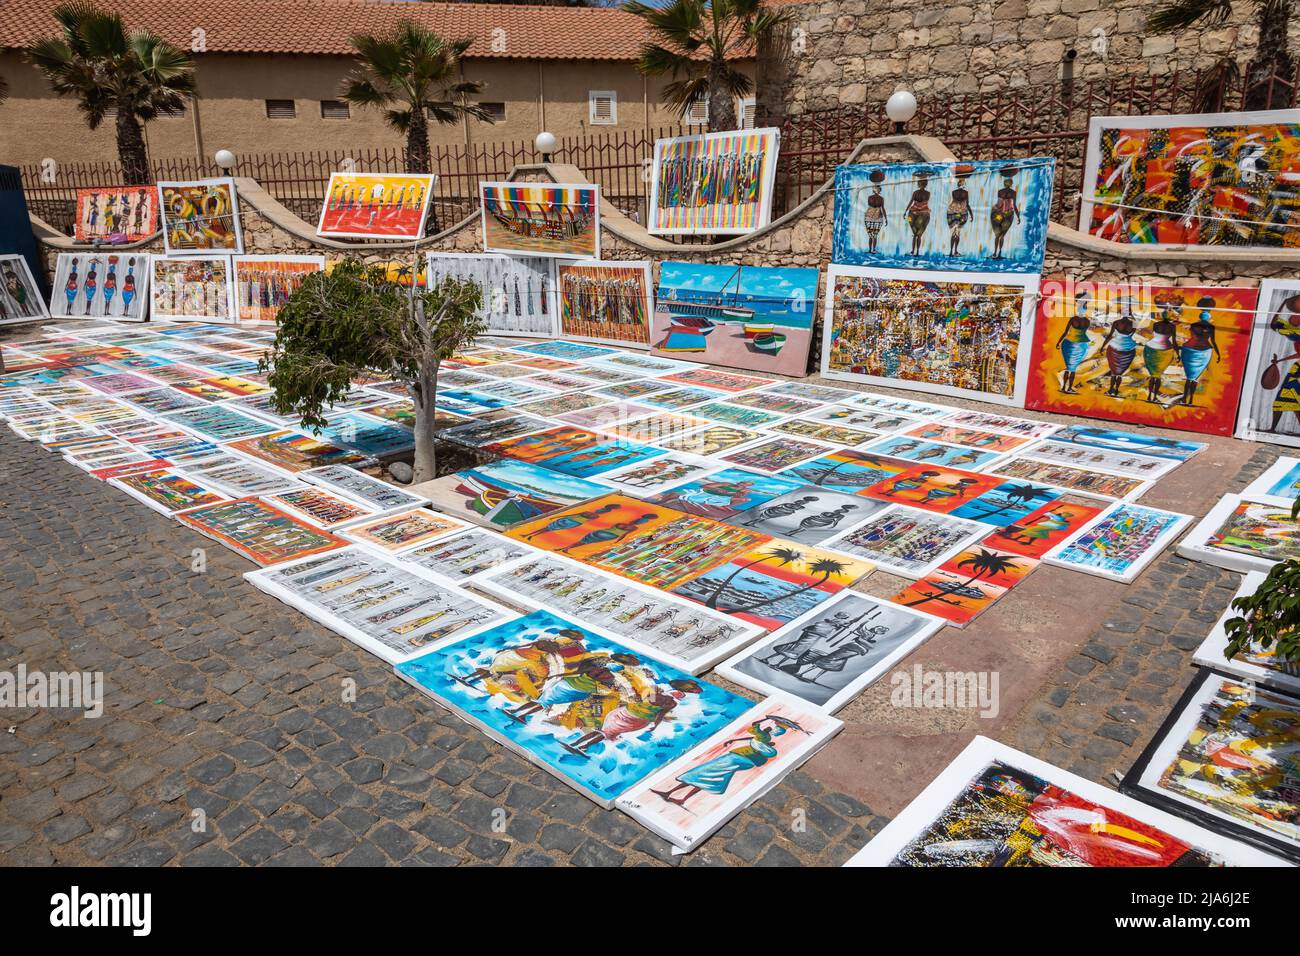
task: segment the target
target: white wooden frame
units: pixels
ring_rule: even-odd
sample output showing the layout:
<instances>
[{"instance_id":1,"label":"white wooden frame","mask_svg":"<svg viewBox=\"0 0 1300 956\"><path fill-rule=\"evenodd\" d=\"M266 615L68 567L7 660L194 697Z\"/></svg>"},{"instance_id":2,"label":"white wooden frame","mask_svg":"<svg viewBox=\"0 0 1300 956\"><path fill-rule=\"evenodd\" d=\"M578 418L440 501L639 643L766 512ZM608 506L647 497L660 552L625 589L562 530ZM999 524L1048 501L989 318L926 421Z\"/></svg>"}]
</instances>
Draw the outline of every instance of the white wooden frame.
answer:
<instances>
[{"instance_id":1,"label":"white wooden frame","mask_svg":"<svg viewBox=\"0 0 1300 956\"><path fill-rule=\"evenodd\" d=\"M1194 519L1191 515L1166 511L1135 504L1131 502L1119 501L1105 509L1045 554L1042 560L1045 564L1066 568L1124 583L1130 583L1175 540ZM1174 521L1164 529L1153 544L1121 572L1086 567L1062 559L1060 555L1070 548L1075 542L1122 509L1136 509L1173 517Z\"/></svg>"},{"instance_id":2,"label":"white wooden frame","mask_svg":"<svg viewBox=\"0 0 1300 956\"><path fill-rule=\"evenodd\" d=\"M160 181L156 183L156 192L158 205L159 227L163 236L166 257L175 258L241 255L244 251L244 247L240 209L235 181L233 177L218 177L205 179L168 181ZM235 247L231 249L174 249L170 243L168 209L164 199L164 189L203 186L220 186L226 186L229 190L232 212L232 224L235 237Z\"/></svg>"},{"instance_id":3,"label":"white wooden frame","mask_svg":"<svg viewBox=\"0 0 1300 956\"><path fill-rule=\"evenodd\" d=\"M647 231L655 235L685 235L703 233L722 235L746 235L770 225L774 181L780 146L780 129L775 127L764 127L673 137L655 140L651 171L650 194L648 201ZM758 214L752 227L745 228L698 225L689 227L667 227L658 225L656 213L660 188L660 171L664 152L668 146L686 142L697 142L703 144L716 140L749 138L755 136L765 138L763 168L758 201Z\"/></svg>"},{"instance_id":4,"label":"white wooden frame","mask_svg":"<svg viewBox=\"0 0 1300 956\"><path fill-rule=\"evenodd\" d=\"M1256 386L1273 355L1280 355L1285 348L1300 352L1300 337L1290 344L1270 328L1274 308L1271 304L1275 295L1283 294L1282 302L1292 295L1300 296L1300 280L1270 278L1261 280L1251 335L1249 352L1243 375L1243 381L1234 437L1290 447L1300 447L1300 435L1287 435L1273 432L1255 411L1253 406L1261 391ZM1286 413L1295 415L1296 421L1300 423L1300 413ZM1300 360L1296 360L1295 368L1300 364Z\"/></svg>"}]
</instances>

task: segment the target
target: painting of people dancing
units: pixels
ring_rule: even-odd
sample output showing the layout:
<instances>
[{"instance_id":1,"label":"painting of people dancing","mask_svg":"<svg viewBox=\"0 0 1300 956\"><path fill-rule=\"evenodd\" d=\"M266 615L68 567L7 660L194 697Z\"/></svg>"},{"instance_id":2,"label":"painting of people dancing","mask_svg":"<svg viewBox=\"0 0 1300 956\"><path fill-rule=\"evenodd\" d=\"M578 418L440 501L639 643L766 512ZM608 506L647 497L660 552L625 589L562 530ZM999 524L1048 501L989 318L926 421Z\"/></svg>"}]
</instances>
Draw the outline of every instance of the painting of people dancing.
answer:
<instances>
[{"instance_id":1,"label":"painting of people dancing","mask_svg":"<svg viewBox=\"0 0 1300 956\"><path fill-rule=\"evenodd\" d=\"M437 177L430 174L374 174L333 172L330 179L317 228L317 235L333 237L415 239L423 235L425 219Z\"/></svg>"},{"instance_id":2,"label":"painting of people dancing","mask_svg":"<svg viewBox=\"0 0 1300 956\"><path fill-rule=\"evenodd\" d=\"M702 134L655 140L648 231L654 234L679 234L699 232L724 235L749 233L769 223L780 134L777 128L764 128Z\"/></svg>"}]
</instances>

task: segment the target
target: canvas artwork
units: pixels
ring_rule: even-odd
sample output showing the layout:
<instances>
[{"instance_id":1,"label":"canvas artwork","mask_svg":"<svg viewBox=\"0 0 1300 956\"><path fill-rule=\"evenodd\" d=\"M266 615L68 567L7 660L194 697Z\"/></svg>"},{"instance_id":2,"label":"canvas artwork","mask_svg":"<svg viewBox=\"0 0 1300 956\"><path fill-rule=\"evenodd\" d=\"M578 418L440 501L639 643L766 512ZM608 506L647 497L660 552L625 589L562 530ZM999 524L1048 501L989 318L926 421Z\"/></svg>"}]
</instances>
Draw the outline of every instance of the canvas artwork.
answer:
<instances>
[{"instance_id":1,"label":"canvas artwork","mask_svg":"<svg viewBox=\"0 0 1300 956\"><path fill-rule=\"evenodd\" d=\"M153 186L81 187L76 192L74 238L79 243L125 244L143 241L153 236L159 229L158 194Z\"/></svg>"},{"instance_id":2,"label":"canvas artwork","mask_svg":"<svg viewBox=\"0 0 1300 956\"><path fill-rule=\"evenodd\" d=\"M902 399L867 391L857 391L835 401L855 407L864 407L879 411L904 414L923 419L936 418L948 420L956 420L953 414L962 411L952 406ZM972 421L965 423L984 427L988 425ZM984 413L968 413L977 417L982 417ZM1021 421L1017 419L1007 419L1011 421ZM1042 425L1047 423L1036 423Z\"/></svg>"},{"instance_id":3,"label":"canvas artwork","mask_svg":"<svg viewBox=\"0 0 1300 956\"><path fill-rule=\"evenodd\" d=\"M192 464L186 471L190 476L233 497L247 497L268 495L299 487L299 483L279 472L235 457L223 454L220 458L213 458Z\"/></svg>"},{"instance_id":4,"label":"canvas artwork","mask_svg":"<svg viewBox=\"0 0 1300 956\"><path fill-rule=\"evenodd\" d=\"M208 488L173 470L164 468L108 479L110 484L156 511L168 515L226 500L225 496Z\"/></svg>"},{"instance_id":5,"label":"canvas artwork","mask_svg":"<svg viewBox=\"0 0 1300 956\"><path fill-rule=\"evenodd\" d=\"M423 237L425 220L437 178L433 174L331 172L317 228L317 235L340 238L417 239Z\"/></svg>"},{"instance_id":6,"label":"canvas artwork","mask_svg":"<svg viewBox=\"0 0 1300 956\"><path fill-rule=\"evenodd\" d=\"M733 425L745 428L759 428L781 420L783 416L755 409L751 409L721 401L712 401L689 408L691 414L711 421Z\"/></svg>"},{"instance_id":7,"label":"canvas artwork","mask_svg":"<svg viewBox=\"0 0 1300 956\"><path fill-rule=\"evenodd\" d=\"M862 496L810 486L804 486L753 507L736 516L726 519L731 523L802 544L820 544L862 522L885 507L882 503Z\"/></svg>"},{"instance_id":8,"label":"canvas artwork","mask_svg":"<svg viewBox=\"0 0 1300 956\"><path fill-rule=\"evenodd\" d=\"M204 403L200 400L170 387L157 387L120 396L122 401L149 413L158 415L187 408L202 407Z\"/></svg>"},{"instance_id":9,"label":"canvas artwork","mask_svg":"<svg viewBox=\"0 0 1300 956\"><path fill-rule=\"evenodd\" d=\"M763 702L685 756L620 797L615 806L683 851L693 850L735 815L777 785L784 776L818 752L843 725L838 720L788 701L770 699Z\"/></svg>"},{"instance_id":10,"label":"canvas artwork","mask_svg":"<svg viewBox=\"0 0 1300 956\"><path fill-rule=\"evenodd\" d=\"M619 436L656 444L678 437L709 424L708 420L688 414L661 413L613 425L607 430Z\"/></svg>"},{"instance_id":11,"label":"canvas artwork","mask_svg":"<svg viewBox=\"0 0 1300 956\"><path fill-rule=\"evenodd\" d=\"M331 418L329 425L322 431L322 437L362 455L374 458L386 458L413 450L416 444L413 429L386 421L379 421L350 413Z\"/></svg>"},{"instance_id":12,"label":"canvas artwork","mask_svg":"<svg viewBox=\"0 0 1300 956\"><path fill-rule=\"evenodd\" d=\"M724 520L794 491L802 485L799 481L732 468L725 468L652 496L648 501L685 513L716 520Z\"/></svg>"},{"instance_id":13,"label":"canvas artwork","mask_svg":"<svg viewBox=\"0 0 1300 956\"><path fill-rule=\"evenodd\" d=\"M941 422L928 422L904 429L901 433L907 436L946 443L966 446L990 452L1003 453L1011 452L1031 443L1032 439L1024 437L1008 435Z\"/></svg>"},{"instance_id":14,"label":"canvas artwork","mask_svg":"<svg viewBox=\"0 0 1300 956\"><path fill-rule=\"evenodd\" d=\"M447 487L447 497L438 499L450 509L477 523L503 528L609 493L606 486L523 461L505 458L459 472L444 481Z\"/></svg>"},{"instance_id":15,"label":"canvas artwork","mask_svg":"<svg viewBox=\"0 0 1300 956\"><path fill-rule=\"evenodd\" d=\"M914 468L916 463L907 460L881 456L858 450L844 449L813 459L807 460L777 473L776 477L825 488L853 492L859 492L899 473Z\"/></svg>"},{"instance_id":16,"label":"canvas artwork","mask_svg":"<svg viewBox=\"0 0 1300 956\"><path fill-rule=\"evenodd\" d=\"M771 379L741 375L709 368L694 368L674 372L661 376L662 380L682 385L693 386L733 393L746 392L772 383Z\"/></svg>"},{"instance_id":17,"label":"canvas artwork","mask_svg":"<svg viewBox=\"0 0 1300 956\"><path fill-rule=\"evenodd\" d=\"M799 417L809 420L828 422L850 427L864 428L880 433L893 433L913 428L921 424L924 420L912 416L869 409L854 408L839 404L825 405Z\"/></svg>"},{"instance_id":18,"label":"canvas artwork","mask_svg":"<svg viewBox=\"0 0 1300 956\"><path fill-rule=\"evenodd\" d=\"M151 317L154 321L203 319L214 322L231 323L235 322L231 261L229 256L205 256L172 259L156 256L151 256L149 285Z\"/></svg>"},{"instance_id":19,"label":"canvas artwork","mask_svg":"<svg viewBox=\"0 0 1300 956\"><path fill-rule=\"evenodd\" d=\"M166 255L171 256L210 253L242 254L244 250L235 182L232 178L187 181L157 182L157 188Z\"/></svg>"},{"instance_id":20,"label":"canvas artwork","mask_svg":"<svg viewBox=\"0 0 1300 956\"><path fill-rule=\"evenodd\" d=\"M1280 458L1262 474L1243 490L1242 497L1254 501L1290 508L1300 494L1300 459L1286 456Z\"/></svg>"},{"instance_id":21,"label":"canvas artwork","mask_svg":"<svg viewBox=\"0 0 1300 956\"><path fill-rule=\"evenodd\" d=\"M592 390L597 394L607 396L614 399L635 400L655 393L673 389L672 384L649 379L620 383L602 386ZM579 387L585 387L590 384L584 381Z\"/></svg>"},{"instance_id":22,"label":"canvas artwork","mask_svg":"<svg viewBox=\"0 0 1300 956\"><path fill-rule=\"evenodd\" d=\"M1300 156L1300 109L1232 113L1131 116L1093 116L1090 120L1080 213L1080 230L1111 241L1128 244L1206 247L1284 248L1296 245L1291 225L1300 207L1294 171Z\"/></svg>"},{"instance_id":23,"label":"canvas artwork","mask_svg":"<svg viewBox=\"0 0 1300 956\"><path fill-rule=\"evenodd\" d=\"M908 610L890 602L851 592L844 592L819 606L813 614L779 631L717 667L720 675L762 693L780 692L828 714L836 712L942 627L940 619Z\"/></svg>"},{"instance_id":24,"label":"canvas artwork","mask_svg":"<svg viewBox=\"0 0 1300 956\"><path fill-rule=\"evenodd\" d=\"M1253 321L1249 359L1245 368L1240 405L1234 434L1241 438L1300 448L1300 282L1282 279L1265 279L1260 282L1257 309Z\"/></svg>"},{"instance_id":25,"label":"canvas artwork","mask_svg":"<svg viewBox=\"0 0 1300 956\"><path fill-rule=\"evenodd\" d=\"M581 361L616 354L614 349L583 343L575 343L563 341L549 341L533 344L520 344L512 347L518 352L564 360Z\"/></svg>"},{"instance_id":26,"label":"canvas artwork","mask_svg":"<svg viewBox=\"0 0 1300 956\"><path fill-rule=\"evenodd\" d=\"M244 577L254 586L288 604L392 665L424 653L440 642L509 620L511 613L462 589L439 583L393 560L354 546L324 555L247 573Z\"/></svg>"},{"instance_id":27,"label":"canvas artwork","mask_svg":"<svg viewBox=\"0 0 1300 956\"><path fill-rule=\"evenodd\" d=\"M644 349L650 345L651 281L649 261L620 261L616 262L583 261L558 265L558 278L560 333L567 340L590 341Z\"/></svg>"},{"instance_id":28,"label":"canvas artwork","mask_svg":"<svg viewBox=\"0 0 1300 956\"><path fill-rule=\"evenodd\" d=\"M599 429L647 416L655 412L654 408L632 402L606 402L596 407L569 412L554 416L557 421L578 426L584 429Z\"/></svg>"},{"instance_id":29,"label":"canvas artwork","mask_svg":"<svg viewBox=\"0 0 1300 956\"><path fill-rule=\"evenodd\" d=\"M551 423L543 419L527 415L517 415L509 414L505 417L492 419L485 416L449 427L439 434L440 438L473 448L479 448L531 432L543 430L549 427Z\"/></svg>"},{"instance_id":30,"label":"canvas artwork","mask_svg":"<svg viewBox=\"0 0 1300 956\"><path fill-rule=\"evenodd\" d=\"M791 418L769 426L768 431L795 436L829 444L847 446L861 445L879 437L878 433L841 424L811 421L799 418Z\"/></svg>"},{"instance_id":31,"label":"canvas artwork","mask_svg":"<svg viewBox=\"0 0 1300 956\"><path fill-rule=\"evenodd\" d=\"M1039 566L1039 560L999 550L981 543L969 546L892 597L894 603L940 617L960 628L965 626L1003 597Z\"/></svg>"},{"instance_id":32,"label":"canvas artwork","mask_svg":"<svg viewBox=\"0 0 1300 956\"><path fill-rule=\"evenodd\" d=\"M865 521L826 540L827 547L871 562L880 570L903 577L916 578L927 574L972 543L989 533L988 527L978 522L923 511L903 505L889 505L869 516Z\"/></svg>"},{"instance_id":33,"label":"canvas artwork","mask_svg":"<svg viewBox=\"0 0 1300 956\"><path fill-rule=\"evenodd\" d=\"M1175 539L1192 520L1192 516L1149 508L1125 502L1116 502L1046 554L1043 559L1047 563L1125 582L1131 581Z\"/></svg>"},{"instance_id":34,"label":"canvas artwork","mask_svg":"<svg viewBox=\"0 0 1300 956\"><path fill-rule=\"evenodd\" d=\"M488 450L513 458L538 464L545 468L580 478L590 477L626 465L640 462L665 454L663 449L599 433L571 427L559 427L506 440L488 446Z\"/></svg>"},{"instance_id":35,"label":"canvas artwork","mask_svg":"<svg viewBox=\"0 0 1300 956\"><path fill-rule=\"evenodd\" d=\"M801 416L811 414L823 406L819 401L790 396L765 390L760 390L738 395L722 396L729 404L760 410L783 416Z\"/></svg>"},{"instance_id":36,"label":"canvas artwork","mask_svg":"<svg viewBox=\"0 0 1300 956\"><path fill-rule=\"evenodd\" d=\"M168 413L162 419L204 438L219 443L276 431L276 426L261 420L250 417L223 405L210 404L205 406Z\"/></svg>"},{"instance_id":37,"label":"canvas artwork","mask_svg":"<svg viewBox=\"0 0 1300 956\"><path fill-rule=\"evenodd\" d=\"M632 649L695 675L704 671L762 633L759 629L701 607L554 554L539 554L483 577L480 586L487 591L528 607L543 609L570 620L581 620L583 627L610 636Z\"/></svg>"},{"instance_id":38,"label":"canvas artwork","mask_svg":"<svg viewBox=\"0 0 1300 956\"><path fill-rule=\"evenodd\" d=\"M557 333L556 281L553 261L546 258L489 254L448 253L427 253L428 276L435 283L448 276L476 283L482 291L482 307L480 314L490 332L525 336L550 338Z\"/></svg>"},{"instance_id":39,"label":"canvas artwork","mask_svg":"<svg viewBox=\"0 0 1300 956\"><path fill-rule=\"evenodd\" d=\"M1245 648L1230 659L1224 656L1229 643L1225 625L1228 620L1239 615L1231 608L1232 600L1194 656L1194 663L1252 682L1273 688L1290 695L1300 697L1300 661L1289 659L1278 653L1277 644L1273 642L1267 649L1257 640L1249 641ZM1243 575L1242 584L1231 600L1252 596L1257 591L1267 576L1265 572L1253 571Z\"/></svg>"},{"instance_id":40,"label":"canvas artwork","mask_svg":"<svg viewBox=\"0 0 1300 956\"><path fill-rule=\"evenodd\" d=\"M989 272L1038 273L1043 267L1056 161L1050 157L982 161L869 164L847 164L836 167L833 262L842 264Z\"/></svg>"},{"instance_id":41,"label":"canvas artwork","mask_svg":"<svg viewBox=\"0 0 1300 956\"><path fill-rule=\"evenodd\" d=\"M275 323L278 312L292 293L298 289L306 276L325 270L325 257L310 255L251 255L234 257L234 292L236 321L243 323Z\"/></svg>"},{"instance_id":42,"label":"canvas artwork","mask_svg":"<svg viewBox=\"0 0 1300 956\"><path fill-rule=\"evenodd\" d=\"M480 182L479 190L484 248L488 252L581 259L598 259L600 254L600 191L598 186L587 184Z\"/></svg>"},{"instance_id":43,"label":"canvas artwork","mask_svg":"<svg viewBox=\"0 0 1300 956\"><path fill-rule=\"evenodd\" d=\"M323 439L292 431L284 430L232 442L227 445L230 449L265 462L290 473L295 473L326 465L361 465L371 461L366 456Z\"/></svg>"},{"instance_id":44,"label":"canvas artwork","mask_svg":"<svg viewBox=\"0 0 1300 956\"><path fill-rule=\"evenodd\" d=\"M50 313L54 318L91 318L124 321L145 321L149 300L147 295L150 272L148 254L126 255L114 253L59 253L53 277Z\"/></svg>"},{"instance_id":45,"label":"canvas artwork","mask_svg":"<svg viewBox=\"0 0 1300 956\"><path fill-rule=\"evenodd\" d=\"M341 531L341 535L353 541L388 552L398 552L445 537L454 532L465 530L468 526L464 522L425 508L419 508L370 519L352 525Z\"/></svg>"},{"instance_id":46,"label":"canvas artwork","mask_svg":"<svg viewBox=\"0 0 1300 956\"><path fill-rule=\"evenodd\" d=\"M1037 460L1030 457L1017 457L997 463L989 469L990 473L1011 478L1044 483L1105 499L1136 500L1150 487L1151 482L1145 478L1129 477Z\"/></svg>"},{"instance_id":47,"label":"canvas artwork","mask_svg":"<svg viewBox=\"0 0 1300 956\"><path fill-rule=\"evenodd\" d=\"M1175 460L1154 457L1135 452L1111 450L1092 446L1076 445L1047 438L1025 449L1025 454L1035 460L1077 468L1086 472L1102 471L1152 482L1177 467L1179 463Z\"/></svg>"},{"instance_id":48,"label":"canvas artwork","mask_svg":"<svg viewBox=\"0 0 1300 956\"><path fill-rule=\"evenodd\" d=\"M419 506L427 503L427 499L413 494L386 482L373 478L347 466L329 465L298 473L296 477L373 508L379 512L390 512Z\"/></svg>"},{"instance_id":49,"label":"canvas artwork","mask_svg":"<svg viewBox=\"0 0 1300 956\"><path fill-rule=\"evenodd\" d=\"M669 391L658 391L647 395L640 399L643 403L670 410L688 409L705 402L728 397L725 393L712 389L693 387L670 387Z\"/></svg>"},{"instance_id":50,"label":"canvas artwork","mask_svg":"<svg viewBox=\"0 0 1300 956\"><path fill-rule=\"evenodd\" d=\"M925 465L914 465L862 490L861 494L891 503L905 503L924 510L942 513L951 512L1004 483L1003 479L961 470Z\"/></svg>"},{"instance_id":51,"label":"canvas artwork","mask_svg":"<svg viewBox=\"0 0 1300 956\"><path fill-rule=\"evenodd\" d=\"M661 235L706 233L720 235L743 235L769 224L781 130L776 127L689 135L655 140L650 191L648 232Z\"/></svg>"},{"instance_id":52,"label":"canvas artwork","mask_svg":"<svg viewBox=\"0 0 1300 956\"><path fill-rule=\"evenodd\" d=\"M398 561L417 565L426 570L460 583L475 581L507 564L536 552L489 530L472 529L467 531L414 547L393 558Z\"/></svg>"},{"instance_id":53,"label":"canvas artwork","mask_svg":"<svg viewBox=\"0 0 1300 956\"><path fill-rule=\"evenodd\" d=\"M669 666L629 652L624 646L543 610L454 642L396 667L398 675L488 734L607 808L638 781L695 747L749 709L750 701Z\"/></svg>"},{"instance_id":54,"label":"canvas artwork","mask_svg":"<svg viewBox=\"0 0 1300 956\"><path fill-rule=\"evenodd\" d=\"M982 736L976 736L942 773L845 865L851 866L968 867L1168 867L1277 866L1281 862L1223 835L1202 828Z\"/></svg>"},{"instance_id":55,"label":"canvas artwork","mask_svg":"<svg viewBox=\"0 0 1300 956\"><path fill-rule=\"evenodd\" d=\"M0 254L0 325L23 322L49 317L43 295L31 272L26 259L20 255Z\"/></svg>"},{"instance_id":56,"label":"canvas artwork","mask_svg":"<svg viewBox=\"0 0 1300 956\"><path fill-rule=\"evenodd\" d=\"M1100 502L1094 504L1061 498L1043 505L1008 524L995 529L984 539L984 543L999 550L1027 557L1040 559L1050 550L1075 533L1085 524L1101 513L1103 507Z\"/></svg>"},{"instance_id":57,"label":"canvas artwork","mask_svg":"<svg viewBox=\"0 0 1300 956\"><path fill-rule=\"evenodd\" d=\"M354 502L321 488L309 486L302 486L267 496L266 500L271 505L317 526L330 530L374 516L376 511L371 507Z\"/></svg>"},{"instance_id":58,"label":"canvas artwork","mask_svg":"<svg viewBox=\"0 0 1300 956\"><path fill-rule=\"evenodd\" d=\"M654 352L677 358L761 372L801 376L806 373L816 311L818 269L806 268L775 268L667 261L661 263L653 317L651 340Z\"/></svg>"},{"instance_id":59,"label":"canvas artwork","mask_svg":"<svg viewBox=\"0 0 1300 956\"><path fill-rule=\"evenodd\" d=\"M265 566L334 550L346 546L346 541L297 519L256 498L243 498L206 506L179 514L178 518L185 524L260 565Z\"/></svg>"},{"instance_id":60,"label":"canvas artwork","mask_svg":"<svg viewBox=\"0 0 1300 956\"><path fill-rule=\"evenodd\" d=\"M1237 420L1238 399L1242 391L1258 289L1249 288L1089 284L1071 297L1066 285L1053 280L1045 286L1036 321L1026 399L1027 408L1211 434L1231 434Z\"/></svg>"},{"instance_id":61,"label":"canvas artwork","mask_svg":"<svg viewBox=\"0 0 1300 956\"><path fill-rule=\"evenodd\" d=\"M1028 482L1004 481L951 511L950 514L999 528L1013 524L1026 518L1041 507L1062 497L1062 490Z\"/></svg>"},{"instance_id":62,"label":"canvas artwork","mask_svg":"<svg viewBox=\"0 0 1300 956\"><path fill-rule=\"evenodd\" d=\"M770 472L780 471L800 462L815 457L824 455L833 451L829 446L786 438L781 438L757 443L741 448L723 456L722 460L741 467Z\"/></svg>"},{"instance_id":63,"label":"canvas artwork","mask_svg":"<svg viewBox=\"0 0 1300 956\"><path fill-rule=\"evenodd\" d=\"M828 378L871 383L1022 407L1025 399L1038 277L974 273L917 272L832 265L828 267L821 372Z\"/></svg>"},{"instance_id":64,"label":"canvas artwork","mask_svg":"<svg viewBox=\"0 0 1300 956\"><path fill-rule=\"evenodd\" d=\"M1269 572L1277 562L1300 559L1300 521L1291 517L1291 503L1279 506L1252 501L1236 495L1225 495L1178 545L1178 553L1185 557L1230 570Z\"/></svg>"},{"instance_id":65,"label":"canvas artwork","mask_svg":"<svg viewBox=\"0 0 1300 956\"><path fill-rule=\"evenodd\" d=\"M627 489L632 489L634 494L648 495L678 486L718 470L718 465L706 459L677 454L670 454L645 462L607 472L598 477L600 482Z\"/></svg>"},{"instance_id":66,"label":"canvas artwork","mask_svg":"<svg viewBox=\"0 0 1300 956\"><path fill-rule=\"evenodd\" d=\"M1003 457L997 453L978 450L970 447L953 445L900 435L893 435L876 440L864 445L860 450L867 453L932 465L959 468L983 468Z\"/></svg>"},{"instance_id":67,"label":"canvas artwork","mask_svg":"<svg viewBox=\"0 0 1300 956\"><path fill-rule=\"evenodd\" d=\"M1202 670L1200 678L1190 686L1121 785L1121 791L1300 863L1300 722L1300 700L1271 690Z\"/></svg>"},{"instance_id":68,"label":"canvas artwork","mask_svg":"<svg viewBox=\"0 0 1300 956\"><path fill-rule=\"evenodd\" d=\"M1120 452L1132 452L1180 463L1187 460L1207 447L1206 443L1160 437L1148 434L1078 425L1070 425L1051 434L1052 441L1091 448L1098 448Z\"/></svg>"}]
</instances>

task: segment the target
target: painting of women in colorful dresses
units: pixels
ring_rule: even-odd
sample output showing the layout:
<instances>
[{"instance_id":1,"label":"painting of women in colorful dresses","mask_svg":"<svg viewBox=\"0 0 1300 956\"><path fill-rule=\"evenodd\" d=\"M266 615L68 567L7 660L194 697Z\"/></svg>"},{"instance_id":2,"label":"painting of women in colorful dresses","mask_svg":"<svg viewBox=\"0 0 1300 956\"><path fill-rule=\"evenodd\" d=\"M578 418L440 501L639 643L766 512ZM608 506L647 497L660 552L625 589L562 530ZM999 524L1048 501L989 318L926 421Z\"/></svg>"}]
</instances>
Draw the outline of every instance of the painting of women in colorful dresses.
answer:
<instances>
[{"instance_id":1,"label":"painting of women in colorful dresses","mask_svg":"<svg viewBox=\"0 0 1300 956\"><path fill-rule=\"evenodd\" d=\"M833 262L841 264L985 272L1036 273L1042 269L1052 193L1055 161L1050 157L991 161L870 164L843 165L836 169Z\"/></svg>"},{"instance_id":2,"label":"painting of women in colorful dresses","mask_svg":"<svg viewBox=\"0 0 1300 956\"><path fill-rule=\"evenodd\" d=\"M51 305L51 316L59 318L104 318L123 321L144 321L148 311L149 256L102 252L98 253L59 253L55 269Z\"/></svg>"},{"instance_id":3,"label":"painting of women in colorful dresses","mask_svg":"<svg viewBox=\"0 0 1300 956\"><path fill-rule=\"evenodd\" d=\"M690 750L751 708L751 701L640 654L548 612L538 612L492 628L396 666L397 674L449 709L605 807L640 780Z\"/></svg>"},{"instance_id":4,"label":"painting of women in colorful dresses","mask_svg":"<svg viewBox=\"0 0 1300 956\"><path fill-rule=\"evenodd\" d=\"M1257 289L1241 288L1084 284L1051 280L1044 282L1035 329L1026 398L1026 408L1212 434L1230 435L1237 420L1237 403L1243 384Z\"/></svg>"},{"instance_id":5,"label":"painting of women in colorful dresses","mask_svg":"<svg viewBox=\"0 0 1300 956\"><path fill-rule=\"evenodd\" d=\"M170 256L209 252L241 254L244 250L234 179L220 179L174 182L158 182L157 187L166 254Z\"/></svg>"},{"instance_id":6,"label":"painting of women in colorful dresses","mask_svg":"<svg viewBox=\"0 0 1300 956\"><path fill-rule=\"evenodd\" d=\"M655 140L648 231L653 234L677 234L704 233L730 235L746 234L769 224L780 135L779 128L764 128L684 136Z\"/></svg>"},{"instance_id":7,"label":"painting of women in colorful dresses","mask_svg":"<svg viewBox=\"0 0 1300 956\"><path fill-rule=\"evenodd\" d=\"M317 227L317 235L344 238L418 239L423 235L425 219L437 177L431 174L381 174L332 172Z\"/></svg>"},{"instance_id":8,"label":"painting of women in colorful dresses","mask_svg":"<svg viewBox=\"0 0 1300 956\"><path fill-rule=\"evenodd\" d=\"M1265 279L1261 283L1240 407L1235 435L1240 438L1300 448L1300 283L1293 280Z\"/></svg>"},{"instance_id":9,"label":"painting of women in colorful dresses","mask_svg":"<svg viewBox=\"0 0 1300 956\"><path fill-rule=\"evenodd\" d=\"M103 243L116 244L138 242L150 238L158 229L158 193L152 186L84 187L77 190L74 235L78 243Z\"/></svg>"},{"instance_id":10,"label":"painting of women in colorful dresses","mask_svg":"<svg viewBox=\"0 0 1300 956\"><path fill-rule=\"evenodd\" d=\"M1038 276L908 271L833 265L828 267L821 372L827 378L876 384L1023 407Z\"/></svg>"},{"instance_id":11,"label":"painting of women in colorful dresses","mask_svg":"<svg viewBox=\"0 0 1300 956\"><path fill-rule=\"evenodd\" d=\"M1241 113L1091 117L1084 176L1079 230L1117 243L1198 247L1294 248L1298 242L1294 225L1300 210L1300 184L1294 175L1300 162L1300 109Z\"/></svg>"}]
</instances>

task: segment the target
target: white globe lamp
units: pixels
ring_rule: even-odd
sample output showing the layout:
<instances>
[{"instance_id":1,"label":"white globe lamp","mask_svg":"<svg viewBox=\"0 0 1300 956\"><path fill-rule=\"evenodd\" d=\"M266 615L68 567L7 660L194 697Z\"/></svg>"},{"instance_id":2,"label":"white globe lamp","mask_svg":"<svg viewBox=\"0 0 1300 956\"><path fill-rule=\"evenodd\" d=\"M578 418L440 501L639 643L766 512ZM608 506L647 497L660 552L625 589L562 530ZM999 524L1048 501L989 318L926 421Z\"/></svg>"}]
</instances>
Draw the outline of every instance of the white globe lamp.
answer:
<instances>
[{"instance_id":1,"label":"white globe lamp","mask_svg":"<svg viewBox=\"0 0 1300 956\"><path fill-rule=\"evenodd\" d=\"M915 116L918 106L916 98L909 90L898 90L889 97L885 105L885 111L888 118L894 123L894 134L903 134L905 130L905 124Z\"/></svg>"},{"instance_id":2,"label":"white globe lamp","mask_svg":"<svg viewBox=\"0 0 1300 956\"><path fill-rule=\"evenodd\" d=\"M543 131L538 133L535 139L535 147L542 155L543 162L552 162L552 155L556 146L556 137L551 133L547 131Z\"/></svg>"}]
</instances>

